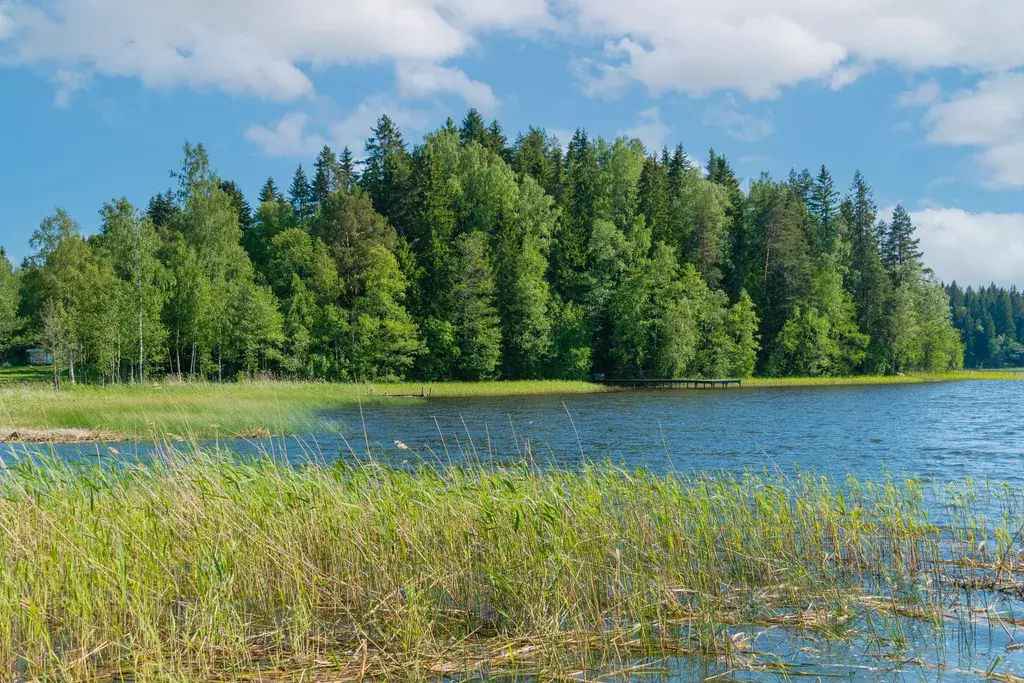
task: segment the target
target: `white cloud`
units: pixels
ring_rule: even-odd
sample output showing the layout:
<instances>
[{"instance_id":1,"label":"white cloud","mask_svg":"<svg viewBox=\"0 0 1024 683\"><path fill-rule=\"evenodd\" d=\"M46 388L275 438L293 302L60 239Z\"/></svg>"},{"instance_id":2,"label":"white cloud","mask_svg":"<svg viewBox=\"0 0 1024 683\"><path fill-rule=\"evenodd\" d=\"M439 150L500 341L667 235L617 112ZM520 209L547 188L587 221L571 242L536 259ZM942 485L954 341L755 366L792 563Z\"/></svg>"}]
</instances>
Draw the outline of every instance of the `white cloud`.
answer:
<instances>
[{"instance_id":1,"label":"white cloud","mask_svg":"<svg viewBox=\"0 0 1024 683\"><path fill-rule=\"evenodd\" d=\"M1024 4L1016 0L829 0L691 0L683 3L676 0L560 0L557 6L566 8L577 31L614 44L618 52L592 68L598 85L638 81L655 93L673 90L701 95L716 90L736 90L753 99L777 96L781 88L810 79L826 79L835 87L845 86L880 62L912 71L949 67L978 71L998 71L1024 64L1024 41L1020 40L1019 27L1024 25Z\"/></svg>"},{"instance_id":2,"label":"white cloud","mask_svg":"<svg viewBox=\"0 0 1024 683\"><path fill-rule=\"evenodd\" d=\"M435 93L451 93L459 95L470 105L479 109L485 114L493 114L497 108L498 101L489 85L469 78L465 72L460 69L440 66L435 64L399 64L396 71L399 95L415 98L429 96Z\"/></svg>"},{"instance_id":3,"label":"white cloud","mask_svg":"<svg viewBox=\"0 0 1024 683\"><path fill-rule=\"evenodd\" d=\"M927 140L933 143L978 148L976 158L986 174L985 182L991 186L1010 188L1024 187L1024 71L987 77L981 80L974 89L954 94L950 99L933 104L927 111L925 119L930 128Z\"/></svg>"},{"instance_id":4,"label":"white cloud","mask_svg":"<svg viewBox=\"0 0 1024 683\"><path fill-rule=\"evenodd\" d=\"M963 285L986 285L991 282L1004 286L1015 285L1024 287L1024 271L1020 268L1024 260L1024 213L970 213L960 208L925 208L911 213L926 261L939 278L947 282L954 280Z\"/></svg>"},{"instance_id":5,"label":"white cloud","mask_svg":"<svg viewBox=\"0 0 1024 683\"><path fill-rule=\"evenodd\" d=\"M245 138L259 147L261 153L267 156L308 157L315 155L326 143L339 150L347 146L357 159L362 155L365 143L380 116L386 114L397 123L407 143L414 143L418 138L417 133L425 133L431 122L431 115L438 113L411 109L390 95L378 94L369 97L360 103L350 112L340 117L328 114L325 106L313 117L301 112L289 113L269 126L251 125L245 133Z\"/></svg>"},{"instance_id":6,"label":"white cloud","mask_svg":"<svg viewBox=\"0 0 1024 683\"><path fill-rule=\"evenodd\" d=\"M898 96L897 101L898 106L911 108L914 107L926 107L934 104L940 99L941 93L941 86L936 80L929 80L922 83L916 88L902 93Z\"/></svg>"},{"instance_id":7,"label":"white cloud","mask_svg":"<svg viewBox=\"0 0 1024 683\"><path fill-rule=\"evenodd\" d=\"M88 76L77 71L66 69L58 69L50 81L57 84L58 88L54 98L54 105L58 108L65 108L69 107L71 95L85 88L88 82Z\"/></svg>"},{"instance_id":8,"label":"white cloud","mask_svg":"<svg viewBox=\"0 0 1024 683\"><path fill-rule=\"evenodd\" d=\"M730 136L745 142L754 142L772 134L775 130L773 122L740 111L735 96L727 94L717 103L709 104L706 109L703 121L704 125L720 127Z\"/></svg>"},{"instance_id":9,"label":"white cloud","mask_svg":"<svg viewBox=\"0 0 1024 683\"><path fill-rule=\"evenodd\" d=\"M617 135L640 139L643 143L648 152L656 152L663 147L671 131L670 127L661 120L661 112L657 106L637 113L633 123L627 128L618 132Z\"/></svg>"},{"instance_id":10,"label":"white cloud","mask_svg":"<svg viewBox=\"0 0 1024 683\"><path fill-rule=\"evenodd\" d=\"M535 29L552 23L543 0L305 0L105 0L99 3L76 0L43 0L41 7L26 0L13 0L6 7L5 29L14 36L5 52L16 62L99 72L103 74L137 78L152 88L213 87L232 93L243 93L276 100L289 100L312 94L314 87L304 68L388 61L437 63L462 54L475 44L477 31Z\"/></svg>"},{"instance_id":11,"label":"white cloud","mask_svg":"<svg viewBox=\"0 0 1024 683\"><path fill-rule=\"evenodd\" d=\"M276 122L272 128L256 125L250 127L245 134L246 139L260 147L262 153L266 156L311 156L319 151L325 143L324 137L314 133L307 133L308 115L300 113L292 113L286 115Z\"/></svg>"}]
</instances>

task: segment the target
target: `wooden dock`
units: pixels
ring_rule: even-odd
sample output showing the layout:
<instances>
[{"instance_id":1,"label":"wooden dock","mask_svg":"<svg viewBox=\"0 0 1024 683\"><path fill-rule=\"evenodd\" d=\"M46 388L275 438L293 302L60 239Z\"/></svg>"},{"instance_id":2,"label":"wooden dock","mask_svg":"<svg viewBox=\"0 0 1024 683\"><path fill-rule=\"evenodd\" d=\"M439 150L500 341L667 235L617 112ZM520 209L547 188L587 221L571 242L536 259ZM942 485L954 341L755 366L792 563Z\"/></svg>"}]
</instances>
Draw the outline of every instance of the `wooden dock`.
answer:
<instances>
[{"instance_id":1,"label":"wooden dock","mask_svg":"<svg viewBox=\"0 0 1024 683\"><path fill-rule=\"evenodd\" d=\"M601 383L607 386L635 388L705 389L727 388L731 386L742 387L742 380L736 379L602 379Z\"/></svg>"}]
</instances>

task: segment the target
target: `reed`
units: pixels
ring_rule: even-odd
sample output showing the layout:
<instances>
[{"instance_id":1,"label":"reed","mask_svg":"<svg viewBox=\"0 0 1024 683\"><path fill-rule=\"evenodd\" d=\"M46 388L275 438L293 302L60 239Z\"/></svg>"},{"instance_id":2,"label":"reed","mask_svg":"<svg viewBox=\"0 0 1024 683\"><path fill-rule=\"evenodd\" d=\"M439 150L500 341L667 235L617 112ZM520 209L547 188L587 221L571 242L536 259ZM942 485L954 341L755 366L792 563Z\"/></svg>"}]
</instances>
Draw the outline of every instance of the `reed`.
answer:
<instances>
[{"instance_id":1,"label":"reed","mask_svg":"<svg viewBox=\"0 0 1024 683\"><path fill-rule=\"evenodd\" d=\"M373 462L293 465L267 457L246 459L195 450L166 453L150 462L70 462L35 455L8 462L0 488L0 679L16 681L415 680L446 676L536 675L543 679L582 678L661 667L669 659L719 670L786 671L787 663L758 646L760 632L784 633L807 642L808 657L835 657L830 642L867 642L874 661L910 661L914 629L942 630L963 591L1013 592L1019 581L1021 497L1012 489L967 481L939 489L913 479L835 482L809 473L694 474L660 477L597 463L576 471L542 470L531 465L390 469Z\"/></svg>"}]
</instances>

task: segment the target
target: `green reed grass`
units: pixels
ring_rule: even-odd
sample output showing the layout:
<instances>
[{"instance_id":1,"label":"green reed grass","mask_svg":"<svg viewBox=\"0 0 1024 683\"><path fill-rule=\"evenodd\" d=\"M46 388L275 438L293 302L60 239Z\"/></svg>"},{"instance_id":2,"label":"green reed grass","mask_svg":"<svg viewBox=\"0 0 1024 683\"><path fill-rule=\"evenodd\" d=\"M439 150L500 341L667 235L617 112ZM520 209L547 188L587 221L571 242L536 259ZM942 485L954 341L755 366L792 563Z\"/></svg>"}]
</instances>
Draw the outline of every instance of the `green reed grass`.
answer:
<instances>
[{"instance_id":1,"label":"green reed grass","mask_svg":"<svg viewBox=\"0 0 1024 683\"><path fill-rule=\"evenodd\" d=\"M992 498L1019 501L1013 492L961 484L941 493L949 511L942 525L928 516L926 488L916 480L836 483L813 475L655 475L597 464L572 473L524 466L397 470L369 462L357 466L313 464L296 467L267 458L240 460L221 455L170 452L154 463L71 462L35 457L8 463L0 490L0 679L17 681L402 680L465 673L536 672L548 677L575 676L591 662L619 664L679 655L727 659L735 667L758 665L732 627L754 624L813 632L826 639L842 639L864 630L865 616L879 641L899 650L897 615L937 620L947 597L921 578L950 560L973 568L1018 557L1019 539L1012 534L1017 512L984 517ZM976 551L979 538L990 539L991 546Z\"/></svg>"},{"instance_id":2,"label":"green reed grass","mask_svg":"<svg viewBox=\"0 0 1024 683\"><path fill-rule=\"evenodd\" d=\"M45 386L0 386L0 429L32 428L37 429L88 429L110 438L157 440L177 436L187 439L291 433L324 429L322 412L335 408L394 401L418 400L408 397L425 393L433 397L470 397L589 393L604 391L602 386L585 382L544 381L420 384L355 384L260 381L218 384L201 382L161 382L142 385L80 386L57 392Z\"/></svg>"},{"instance_id":3,"label":"green reed grass","mask_svg":"<svg viewBox=\"0 0 1024 683\"><path fill-rule=\"evenodd\" d=\"M912 373L900 375L868 375L841 377L821 377L801 378L797 377L775 378L750 378L743 381L743 387L795 387L867 385L913 384L958 381L1007 380L1024 380L1024 373L1011 370L1003 371L976 371L965 370L945 373Z\"/></svg>"}]
</instances>

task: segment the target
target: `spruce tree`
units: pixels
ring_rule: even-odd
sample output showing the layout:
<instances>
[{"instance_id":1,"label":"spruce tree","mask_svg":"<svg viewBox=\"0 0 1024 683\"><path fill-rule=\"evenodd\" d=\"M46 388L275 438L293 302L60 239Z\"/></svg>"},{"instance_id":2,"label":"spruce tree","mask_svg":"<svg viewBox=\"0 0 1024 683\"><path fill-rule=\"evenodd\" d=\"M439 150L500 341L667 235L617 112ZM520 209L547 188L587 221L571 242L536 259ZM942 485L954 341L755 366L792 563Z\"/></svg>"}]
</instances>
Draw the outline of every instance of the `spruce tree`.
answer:
<instances>
[{"instance_id":1,"label":"spruce tree","mask_svg":"<svg viewBox=\"0 0 1024 683\"><path fill-rule=\"evenodd\" d=\"M351 194L358 181L358 174L356 170L351 150L346 146L343 150L338 163L338 188L347 194Z\"/></svg>"},{"instance_id":2,"label":"spruce tree","mask_svg":"<svg viewBox=\"0 0 1024 683\"><path fill-rule=\"evenodd\" d=\"M303 223L312 218L315 207L312 191L303 167L299 164L294 174L289 190L289 201L300 223Z\"/></svg>"},{"instance_id":3,"label":"spruce tree","mask_svg":"<svg viewBox=\"0 0 1024 683\"><path fill-rule=\"evenodd\" d=\"M377 212L387 218L400 234L405 234L409 227L413 211L409 197L410 159L401 134L394 122L385 114L379 118L365 147L367 155L364 165L364 171L360 181Z\"/></svg>"},{"instance_id":4,"label":"spruce tree","mask_svg":"<svg viewBox=\"0 0 1024 683\"><path fill-rule=\"evenodd\" d=\"M563 218L556 241L555 282L561 294L571 301L582 301L587 289L587 270L588 250L595 217L595 210L598 199L598 163L595 149L584 130L578 128L569 146L565 164L565 199L563 207Z\"/></svg>"},{"instance_id":5,"label":"spruce tree","mask_svg":"<svg viewBox=\"0 0 1024 683\"><path fill-rule=\"evenodd\" d=\"M325 201L329 195L339 187L341 171L337 157L329 146L325 145L320 152L315 162L315 171L314 178L311 188L311 195L314 203L318 205Z\"/></svg>"},{"instance_id":6,"label":"spruce tree","mask_svg":"<svg viewBox=\"0 0 1024 683\"><path fill-rule=\"evenodd\" d=\"M269 177L261 189L258 198L261 205L267 202L281 201L282 197L273 178Z\"/></svg>"},{"instance_id":7,"label":"spruce tree","mask_svg":"<svg viewBox=\"0 0 1024 683\"><path fill-rule=\"evenodd\" d=\"M471 108L467 112L459 129L460 138L463 144L467 144L474 141L482 145L486 146L487 140L487 130L482 117L477 109Z\"/></svg>"}]
</instances>

